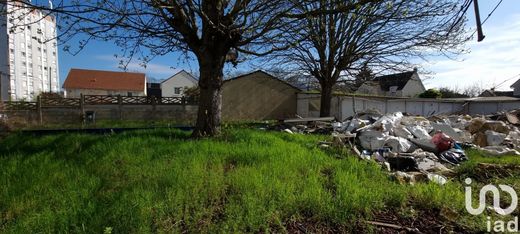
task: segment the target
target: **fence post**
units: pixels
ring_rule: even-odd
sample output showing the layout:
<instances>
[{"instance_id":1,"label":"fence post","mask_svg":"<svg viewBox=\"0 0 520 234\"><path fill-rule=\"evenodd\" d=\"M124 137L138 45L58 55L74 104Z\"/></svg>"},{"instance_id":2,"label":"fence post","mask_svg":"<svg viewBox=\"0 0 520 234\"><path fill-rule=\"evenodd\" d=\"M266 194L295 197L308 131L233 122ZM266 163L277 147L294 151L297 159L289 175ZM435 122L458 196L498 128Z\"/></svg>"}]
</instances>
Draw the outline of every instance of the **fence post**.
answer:
<instances>
[{"instance_id":1,"label":"fence post","mask_svg":"<svg viewBox=\"0 0 520 234\"><path fill-rule=\"evenodd\" d=\"M40 125L43 125L43 121L42 104L42 99L41 95L38 95L37 98L37 108L39 121Z\"/></svg>"},{"instance_id":2,"label":"fence post","mask_svg":"<svg viewBox=\"0 0 520 234\"><path fill-rule=\"evenodd\" d=\"M81 122L84 123L85 121L85 98L83 94L81 92L80 97L80 104L79 102L80 108L80 112Z\"/></svg>"},{"instance_id":3,"label":"fence post","mask_svg":"<svg viewBox=\"0 0 520 234\"><path fill-rule=\"evenodd\" d=\"M117 98L118 102L119 115L119 119L121 120L123 119L122 108L122 98L120 94L118 94L118 100Z\"/></svg>"}]
</instances>

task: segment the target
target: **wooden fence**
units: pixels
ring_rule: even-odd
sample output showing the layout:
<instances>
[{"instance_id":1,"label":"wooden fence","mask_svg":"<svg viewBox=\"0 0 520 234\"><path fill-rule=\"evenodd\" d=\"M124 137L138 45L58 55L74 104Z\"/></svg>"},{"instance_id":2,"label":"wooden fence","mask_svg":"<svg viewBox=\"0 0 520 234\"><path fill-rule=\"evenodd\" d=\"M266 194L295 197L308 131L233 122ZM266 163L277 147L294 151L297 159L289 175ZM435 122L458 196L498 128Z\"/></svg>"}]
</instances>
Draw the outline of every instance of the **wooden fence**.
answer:
<instances>
[{"instance_id":1,"label":"wooden fence","mask_svg":"<svg viewBox=\"0 0 520 234\"><path fill-rule=\"evenodd\" d=\"M197 103L195 99L186 97L159 97L137 96L117 96L95 95L83 95L79 98L60 98L38 97L36 102L18 101L8 101L0 105L0 109L7 110L37 110L41 108L49 108L53 107L66 108L80 108L86 105L196 105Z\"/></svg>"}]
</instances>

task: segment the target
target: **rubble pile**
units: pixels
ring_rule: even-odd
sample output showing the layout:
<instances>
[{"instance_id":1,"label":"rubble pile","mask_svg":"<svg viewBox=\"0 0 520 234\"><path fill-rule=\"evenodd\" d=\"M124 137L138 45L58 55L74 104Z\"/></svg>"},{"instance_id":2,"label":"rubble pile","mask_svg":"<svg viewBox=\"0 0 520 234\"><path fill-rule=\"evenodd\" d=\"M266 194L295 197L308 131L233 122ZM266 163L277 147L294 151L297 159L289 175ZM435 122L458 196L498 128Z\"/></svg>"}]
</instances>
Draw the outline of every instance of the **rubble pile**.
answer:
<instances>
[{"instance_id":1,"label":"rubble pile","mask_svg":"<svg viewBox=\"0 0 520 234\"><path fill-rule=\"evenodd\" d=\"M482 116L474 117L467 115L435 116L428 118L420 116L411 116L398 112L383 115L376 112L360 113L341 122L334 122L332 118L296 119L284 121L285 127L284 131L291 133L329 133L333 135L333 144L342 146L348 144L359 157L365 160L374 160L380 163L393 172L392 176L397 180L404 183L413 183L426 180L433 181L442 185L448 180L443 176L448 176L453 173L451 169L467 159L464 149L470 148L477 148L485 152L489 155L520 155L520 131L517 126L520 122L518 117L519 111L506 113L501 113L491 116ZM320 142L320 147L328 147L327 143Z\"/></svg>"}]
</instances>

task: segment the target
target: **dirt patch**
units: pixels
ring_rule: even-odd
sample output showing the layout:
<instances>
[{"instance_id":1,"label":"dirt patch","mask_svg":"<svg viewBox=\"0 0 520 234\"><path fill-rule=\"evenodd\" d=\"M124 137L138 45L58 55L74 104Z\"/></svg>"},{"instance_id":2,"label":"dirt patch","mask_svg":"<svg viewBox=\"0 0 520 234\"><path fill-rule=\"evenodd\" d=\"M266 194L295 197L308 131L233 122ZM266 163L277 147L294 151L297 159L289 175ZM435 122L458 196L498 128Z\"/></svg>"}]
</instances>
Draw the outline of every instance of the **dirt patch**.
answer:
<instances>
[{"instance_id":1,"label":"dirt patch","mask_svg":"<svg viewBox=\"0 0 520 234\"><path fill-rule=\"evenodd\" d=\"M428 211L420 211L415 215L409 217L405 217L396 211L382 211L375 214L372 220L360 223L359 227L361 233L364 230L373 230L374 233L475 233L474 231L468 230L464 227L458 224L453 220L449 220L443 216L439 210L432 210Z\"/></svg>"},{"instance_id":2,"label":"dirt patch","mask_svg":"<svg viewBox=\"0 0 520 234\"><path fill-rule=\"evenodd\" d=\"M474 175L478 175L479 176L481 180L485 180L493 178L505 178L509 177L518 176L520 175L520 165L504 164L497 164L479 163L475 169L475 171Z\"/></svg>"}]
</instances>

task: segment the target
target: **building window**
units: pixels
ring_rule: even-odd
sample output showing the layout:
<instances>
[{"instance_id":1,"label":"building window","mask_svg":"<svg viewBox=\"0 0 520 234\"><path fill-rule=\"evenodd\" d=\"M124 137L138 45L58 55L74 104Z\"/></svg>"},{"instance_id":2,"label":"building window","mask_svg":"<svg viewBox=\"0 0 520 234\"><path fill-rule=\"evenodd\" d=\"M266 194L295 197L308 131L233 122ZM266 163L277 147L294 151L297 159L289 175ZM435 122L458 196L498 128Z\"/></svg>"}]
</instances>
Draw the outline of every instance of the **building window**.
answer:
<instances>
[{"instance_id":1,"label":"building window","mask_svg":"<svg viewBox=\"0 0 520 234\"><path fill-rule=\"evenodd\" d=\"M132 97L133 93L132 95L132 92L128 92L127 95L128 97Z\"/></svg>"},{"instance_id":2,"label":"building window","mask_svg":"<svg viewBox=\"0 0 520 234\"><path fill-rule=\"evenodd\" d=\"M179 87L175 87L174 90L174 94L181 94L181 88Z\"/></svg>"},{"instance_id":3,"label":"building window","mask_svg":"<svg viewBox=\"0 0 520 234\"><path fill-rule=\"evenodd\" d=\"M26 56L26 53L25 52L21 52L22 57L23 56Z\"/></svg>"}]
</instances>

